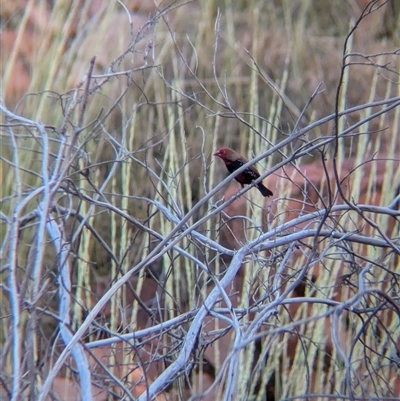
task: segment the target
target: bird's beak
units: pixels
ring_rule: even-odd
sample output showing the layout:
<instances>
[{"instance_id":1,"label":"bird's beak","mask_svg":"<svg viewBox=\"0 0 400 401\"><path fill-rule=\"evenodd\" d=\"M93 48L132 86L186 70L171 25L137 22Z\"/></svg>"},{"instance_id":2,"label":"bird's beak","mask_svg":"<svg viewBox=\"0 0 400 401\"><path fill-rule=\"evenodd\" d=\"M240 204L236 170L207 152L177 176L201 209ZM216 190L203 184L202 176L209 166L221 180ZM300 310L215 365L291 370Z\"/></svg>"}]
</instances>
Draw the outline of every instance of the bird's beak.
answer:
<instances>
[{"instance_id":1,"label":"bird's beak","mask_svg":"<svg viewBox=\"0 0 400 401\"><path fill-rule=\"evenodd\" d=\"M220 154L218 150L217 152L212 155L214 156L220 156Z\"/></svg>"}]
</instances>

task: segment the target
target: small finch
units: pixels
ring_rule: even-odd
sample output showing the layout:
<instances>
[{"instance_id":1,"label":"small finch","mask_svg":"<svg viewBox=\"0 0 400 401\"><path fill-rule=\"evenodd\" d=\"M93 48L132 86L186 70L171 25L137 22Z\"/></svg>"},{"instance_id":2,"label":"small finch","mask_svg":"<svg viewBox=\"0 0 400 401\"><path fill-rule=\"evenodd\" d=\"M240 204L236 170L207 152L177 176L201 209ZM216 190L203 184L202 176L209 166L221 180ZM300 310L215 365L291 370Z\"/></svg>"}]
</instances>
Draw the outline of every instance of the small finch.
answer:
<instances>
[{"instance_id":1,"label":"small finch","mask_svg":"<svg viewBox=\"0 0 400 401\"><path fill-rule=\"evenodd\" d=\"M242 166L248 162L248 160L233 150L228 148L222 148L212 155L222 158L229 172L232 173ZM235 176L236 181L240 183L243 189L245 183L246 184L249 185L255 180L261 176L254 166L251 166L246 169L240 173ZM259 190L264 197L272 196L274 194L260 182L256 185Z\"/></svg>"}]
</instances>

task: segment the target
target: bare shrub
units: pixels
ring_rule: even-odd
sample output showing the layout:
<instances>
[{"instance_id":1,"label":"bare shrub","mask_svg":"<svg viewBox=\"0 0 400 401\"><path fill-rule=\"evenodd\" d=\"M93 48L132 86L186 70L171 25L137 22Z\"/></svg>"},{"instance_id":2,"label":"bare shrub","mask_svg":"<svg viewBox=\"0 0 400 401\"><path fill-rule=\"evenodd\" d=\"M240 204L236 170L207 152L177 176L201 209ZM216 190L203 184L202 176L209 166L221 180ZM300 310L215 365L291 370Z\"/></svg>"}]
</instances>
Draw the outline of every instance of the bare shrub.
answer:
<instances>
[{"instance_id":1,"label":"bare shrub","mask_svg":"<svg viewBox=\"0 0 400 401\"><path fill-rule=\"evenodd\" d=\"M131 15L137 4L86 2L75 1L66 9L62 0L41 8L17 9L24 17L18 26L9 23L10 57L2 73L7 82L0 107L2 152L1 223L1 392L11 400L89 399L250 400L350 399L394 399L399 393L399 288L400 146L399 47L394 34L382 40L381 21L392 1L371 1L362 8L341 1L337 9L322 2L228 2L218 11L211 2L172 2L153 9L150 16ZM213 162L211 154L219 146L231 146L247 156L257 167L275 195L265 202L252 186L240 189L228 175ZM25 53L29 76L22 87L13 85ZM50 22L34 19L43 10ZM29 43L22 40L29 33Z\"/></svg>"}]
</instances>

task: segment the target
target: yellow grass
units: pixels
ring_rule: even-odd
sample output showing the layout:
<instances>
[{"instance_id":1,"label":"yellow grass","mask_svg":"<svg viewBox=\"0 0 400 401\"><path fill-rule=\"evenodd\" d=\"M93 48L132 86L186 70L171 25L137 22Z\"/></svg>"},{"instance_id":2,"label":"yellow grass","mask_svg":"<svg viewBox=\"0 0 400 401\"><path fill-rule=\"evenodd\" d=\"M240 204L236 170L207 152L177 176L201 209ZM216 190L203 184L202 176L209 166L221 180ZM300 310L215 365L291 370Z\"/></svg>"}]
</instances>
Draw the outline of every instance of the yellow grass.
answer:
<instances>
[{"instance_id":1,"label":"yellow grass","mask_svg":"<svg viewBox=\"0 0 400 401\"><path fill-rule=\"evenodd\" d=\"M36 210L44 195L39 192L27 200L30 193L44 185L44 170L51 176L57 165L63 182L53 199L61 206L78 213L82 220L54 209L49 215L65 228L67 242L73 239L72 330L76 331L102 293L96 293L96 277L107 277L111 285L149 255L159 241L104 205L110 203L165 239L177 225L166 218L153 201L165 206L179 220L226 176L226 171L210 156L218 146L231 146L251 159L270 149L293 132L335 112L335 101L345 36L361 11L354 2L338 1L334 6L315 1L227 1L177 2L129 52L123 53L134 43L130 35L129 19L119 3L105 3L89 18L90 2L72 1L69 7L60 0L49 9L46 2L29 2L27 8L13 11L22 17L18 25L4 25L17 33L13 49L2 61L2 94L5 108L26 119L18 121L1 116L1 194L3 219L0 229L2 251L0 316L6 316L0 330L0 346L7 350L2 368L7 376L12 377L12 358L10 350L11 301L8 289L12 215L20 203L26 201L18 218ZM266 335L261 342L261 352L269 355L267 365L255 369L255 342L240 351L241 372L236 382L236 399L249 399L259 380L265 387L272 375L285 371L285 380L276 382L276 397L295 397L313 391L330 394L332 377L337 391L345 391L345 369L339 352L334 346L328 371L324 369L325 318L299 326L306 350L298 342L293 362L287 359L288 335ZM373 158L387 158L382 187L377 195L376 172L372 167L364 203L387 205L393 201L393 188L400 184L399 157L400 107L369 121L379 107L365 109L323 124L258 163L257 168L263 173L294 153L307 141L335 135L335 122L338 134L357 122L363 122L352 134L362 133L338 141L337 155L339 174L343 160L353 156L357 166ZM337 103L339 112L364 103L400 96L398 55L392 54L399 45L398 36L379 39L384 7L368 18L350 39L347 52L380 55L369 59L382 66L390 63L391 71L366 64L365 59L353 56L360 63L345 69ZM58 261L48 236L38 245L38 217L24 223L16 251L18 283L27 287L21 305L21 338L32 336L34 360L48 357L41 352L53 334L52 329L31 331L26 323L32 315L24 310L33 304L57 315ZM171 250L147 267L160 283L150 308L160 305L160 311L148 319L148 326L202 306L209 291L209 277L196 264ZM128 302L128 288L124 285L111 299L108 314L100 317L105 332L93 331L86 341L93 341L105 333L122 333L138 331L140 305ZM277 203L276 215L267 214L261 195L254 189L246 193L246 214L253 222L247 223L245 235L248 242L259 237L261 223L267 215L269 230L282 224L280 217L287 211L285 201ZM265 287L271 284L268 259L260 256L246 264L239 308L248 308L254 300L249 295L265 295ZM324 266L313 285L306 286L306 298L318 287L325 298L334 298L336 277L343 274L343 259L324 259ZM178 246L204 263L217 278L227 262L189 236L180 240ZM32 52L26 55L31 81L18 102L13 101L13 81L25 37L32 36ZM328 311L329 307L302 305L293 317L280 307L278 320L271 319L271 330ZM354 245L354 252L388 265L399 275L398 261L384 249ZM213 240L218 240L220 217L215 215L197 230ZM391 239L399 236L398 226L390 231L388 215L367 215ZM364 167L353 172L349 200L358 204ZM187 224L193 224L214 209L223 195L222 191L202 206ZM364 227L367 223L359 213L351 212L340 223L347 229ZM363 369L365 347L357 342L352 359L354 369ZM146 270L130 283L138 295L146 289ZM322 372L312 389L303 378L314 365ZM282 181L272 191L283 199L290 198L292 188ZM372 269L374 284L388 282L388 272L376 267ZM392 336L399 327L395 320L382 314L382 321ZM290 272L300 272L306 261L304 257L290 261ZM95 229L119 263L115 262L85 224ZM294 161L302 166L321 156L315 151ZM302 110L320 82L324 87L301 117ZM134 36L147 21L146 13L133 21ZM44 134L49 140L49 164L43 167ZM44 27L35 20L35 10L49 16ZM334 143L323 147L328 160L335 156ZM212 351L215 361L221 360L221 347L217 341ZM39 281L34 281L29 270L32 262L39 270ZM363 321L357 320L348 332L353 339ZM175 381L172 392L178 397L185 383ZM85 77L95 56L88 94ZM245 329L254 316L246 315L240 322ZM128 352L125 356L126 376L132 359ZM392 352L379 343L375 348L383 354ZM372 345L374 332L367 332L365 342ZM174 339L164 335L164 346L172 346ZM46 127L43 135L29 120ZM39 383L47 377L43 371L35 379ZM365 395L357 382L354 394ZM37 259L37 247L43 247L43 257ZM202 382L193 380L192 385L201 389ZM344 290L346 298L354 295L353 291ZM212 330L221 329L218 318ZM169 355L171 364L178 354ZM217 375L222 366L216 362ZM378 369L378 357L372 363ZM264 399L261 392L254 399Z\"/></svg>"}]
</instances>

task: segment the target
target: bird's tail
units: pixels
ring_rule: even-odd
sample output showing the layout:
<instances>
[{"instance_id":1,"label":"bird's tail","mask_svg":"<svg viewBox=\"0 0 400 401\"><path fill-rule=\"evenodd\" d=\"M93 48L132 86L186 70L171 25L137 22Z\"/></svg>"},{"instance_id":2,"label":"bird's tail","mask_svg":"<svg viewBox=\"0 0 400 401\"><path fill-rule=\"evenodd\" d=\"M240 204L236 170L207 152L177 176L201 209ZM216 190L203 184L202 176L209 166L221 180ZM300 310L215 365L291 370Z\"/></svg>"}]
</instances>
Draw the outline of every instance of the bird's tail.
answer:
<instances>
[{"instance_id":1,"label":"bird's tail","mask_svg":"<svg viewBox=\"0 0 400 401\"><path fill-rule=\"evenodd\" d=\"M264 197L268 197L273 195L272 191L271 191L266 187L265 187L263 183L259 183L258 185L257 183L257 187L261 193Z\"/></svg>"}]
</instances>

